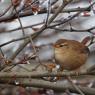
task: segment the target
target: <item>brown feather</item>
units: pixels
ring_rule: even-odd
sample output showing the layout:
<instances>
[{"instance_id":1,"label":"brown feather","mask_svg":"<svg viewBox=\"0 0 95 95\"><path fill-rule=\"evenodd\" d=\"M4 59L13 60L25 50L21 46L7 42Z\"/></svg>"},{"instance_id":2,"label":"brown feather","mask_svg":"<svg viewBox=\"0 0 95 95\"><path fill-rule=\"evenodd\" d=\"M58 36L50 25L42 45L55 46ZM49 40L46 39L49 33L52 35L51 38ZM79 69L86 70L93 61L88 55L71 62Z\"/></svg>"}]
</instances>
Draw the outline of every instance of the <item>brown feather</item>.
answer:
<instances>
[{"instance_id":1,"label":"brown feather","mask_svg":"<svg viewBox=\"0 0 95 95\"><path fill-rule=\"evenodd\" d=\"M88 57L89 51L88 47L81 43L77 41L73 40L71 40L61 39L57 41L54 46L55 55L55 59L56 63L60 65L61 69L66 70L74 70L78 68L84 64L85 64L86 61Z\"/></svg>"}]
</instances>

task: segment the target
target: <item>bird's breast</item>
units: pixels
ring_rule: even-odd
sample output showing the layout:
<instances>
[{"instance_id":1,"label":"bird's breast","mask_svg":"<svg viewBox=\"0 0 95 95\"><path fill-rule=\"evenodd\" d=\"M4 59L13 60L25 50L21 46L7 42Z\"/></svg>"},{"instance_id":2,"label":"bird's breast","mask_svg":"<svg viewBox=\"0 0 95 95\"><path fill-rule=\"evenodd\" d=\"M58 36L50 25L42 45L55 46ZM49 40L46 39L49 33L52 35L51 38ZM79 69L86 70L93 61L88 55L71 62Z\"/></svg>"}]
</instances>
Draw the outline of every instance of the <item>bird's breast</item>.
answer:
<instances>
[{"instance_id":1,"label":"bird's breast","mask_svg":"<svg viewBox=\"0 0 95 95\"><path fill-rule=\"evenodd\" d=\"M67 51L55 50L55 57L56 63L60 65L63 69L68 70L74 70L78 68L86 62L87 56L87 55L83 53L78 53L80 52L70 50L69 52L69 50Z\"/></svg>"}]
</instances>

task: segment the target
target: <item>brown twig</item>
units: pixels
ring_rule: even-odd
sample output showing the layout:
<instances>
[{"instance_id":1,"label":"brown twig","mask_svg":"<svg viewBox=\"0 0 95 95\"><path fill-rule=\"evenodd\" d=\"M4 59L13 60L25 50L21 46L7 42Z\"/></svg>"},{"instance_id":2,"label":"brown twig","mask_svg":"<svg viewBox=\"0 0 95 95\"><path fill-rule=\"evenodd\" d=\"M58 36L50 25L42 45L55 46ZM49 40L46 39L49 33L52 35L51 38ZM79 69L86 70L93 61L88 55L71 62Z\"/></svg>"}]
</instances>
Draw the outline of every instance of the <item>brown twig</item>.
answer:
<instances>
[{"instance_id":1,"label":"brown twig","mask_svg":"<svg viewBox=\"0 0 95 95\"><path fill-rule=\"evenodd\" d=\"M51 5L50 0L48 2L47 14L46 23L45 22L46 26L48 26L48 21L51 9Z\"/></svg>"},{"instance_id":2,"label":"brown twig","mask_svg":"<svg viewBox=\"0 0 95 95\"><path fill-rule=\"evenodd\" d=\"M95 26L92 27L88 29L80 30L78 30L73 28L69 29L64 29L53 27L49 27L52 29L53 29L65 32L89 32L89 30L92 35L92 32L90 31L95 29Z\"/></svg>"},{"instance_id":3,"label":"brown twig","mask_svg":"<svg viewBox=\"0 0 95 95\"><path fill-rule=\"evenodd\" d=\"M0 78L12 78L10 77L14 76L15 73L16 78L29 78L27 77L36 78L49 77L60 77L73 76L71 77L76 76L80 76L91 75L95 75L95 71L91 72L86 72L88 71L77 73L73 71L71 72L60 72L60 75L59 73L51 72L53 73L48 73L38 72L40 73L36 72L35 73L33 72L27 72L29 73L25 72L0 72Z\"/></svg>"},{"instance_id":4,"label":"brown twig","mask_svg":"<svg viewBox=\"0 0 95 95\"><path fill-rule=\"evenodd\" d=\"M91 6L84 8L79 8L69 9L65 9L64 8L63 13L66 12L72 12L81 11L81 12L85 11L89 11L92 5ZM17 18L17 15L16 14L12 14L14 15L10 15L5 17L0 18L0 22L3 22L15 19ZM20 12L19 17L25 17L30 15L34 15L33 14L30 10L30 13L29 11L27 12L21 13ZM46 13L48 11L44 10L41 10L38 14ZM54 13L54 11L50 11L53 13Z\"/></svg>"},{"instance_id":5,"label":"brown twig","mask_svg":"<svg viewBox=\"0 0 95 95\"><path fill-rule=\"evenodd\" d=\"M39 22L39 23L27 26L24 26L23 29L32 28L36 26L45 24L45 22L43 21L41 22ZM4 31L0 31L0 33L13 32L14 31L21 30L21 27L16 28L11 30ZM62 21L60 20L56 20L51 23L57 23Z\"/></svg>"},{"instance_id":6,"label":"brown twig","mask_svg":"<svg viewBox=\"0 0 95 95\"><path fill-rule=\"evenodd\" d=\"M11 0L12 6L13 6L17 16L19 22L21 27L22 33L23 31L23 36L25 36L25 32L24 31L23 26L18 13L12 1L13 0Z\"/></svg>"},{"instance_id":7,"label":"brown twig","mask_svg":"<svg viewBox=\"0 0 95 95\"><path fill-rule=\"evenodd\" d=\"M70 76L67 76L67 79L76 90L77 91L82 95L85 95L79 87L75 84L73 82Z\"/></svg>"},{"instance_id":8,"label":"brown twig","mask_svg":"<svg viewBox=\"0 0 95 95\"><path fill-rule=\"evenodd\" d=\"M0 13L0 17L4 16L9 10L12 6L11 4L1 15Z\"/></svg>"},{"instance_id":9,"label":"brown twig","mask_svg":"<svg viewBox=\"0 0 95 95\"><path fill-rule=\"evenodd\" d=\"M71 93L78 93L79 95L79 92L73 87L71 86L73 85L67 84L68 85L61 83L62 84L50 82L39 80L33 80L33 78L30 82L30 80L26 80L26 78L24 81L24 79L20 81L18 80L20 84L16 85L14 79L12 82L11 80L9 84L13 86L15 85L16 86L29 87L34 87L47 89L51 89L55 91L55 92L59 91L57 92L64 92L68 89ZM95 95L95 88L91 88L87 87L78 86L85 95ZM3 82L3 85L7 83L7 80L0 80L1 85Z\"/></svg>"}]
</instances>

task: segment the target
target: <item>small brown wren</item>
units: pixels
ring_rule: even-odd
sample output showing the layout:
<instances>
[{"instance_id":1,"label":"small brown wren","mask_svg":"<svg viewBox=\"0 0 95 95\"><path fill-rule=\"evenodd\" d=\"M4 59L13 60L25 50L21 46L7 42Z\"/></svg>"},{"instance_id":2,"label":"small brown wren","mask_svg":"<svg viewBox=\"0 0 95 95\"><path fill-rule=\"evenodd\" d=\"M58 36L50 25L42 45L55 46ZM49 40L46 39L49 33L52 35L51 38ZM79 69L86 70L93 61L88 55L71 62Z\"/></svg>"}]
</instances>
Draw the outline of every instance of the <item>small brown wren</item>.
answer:
<instances>
[{"instance_id":1,"label":"small brown wren","mask_svg":"<svg viewBox=\"0 0 95 95\"><path fill-rule=\"evenodd\" d=\"M76 41L74 40L60 39L54 44L54 53L55 61L59 66L60 64L60 71L67 70L69 71L78 69L79 68L84 64L85 64L89 54L89 50L87 46L86 46L81 42Z\"/></svg>"},{"instance_id":2,"label":"small brown wren","mask_svg":"<svg viewBox=\"0 0 95 95\"><path fill-rule=\"evenodd\" d=\"M83 42L74 41L76 40L61 39L57 40L56 43L55 42L53 46L54 50L54 55L55 63L57 64L47 64L46 67L47 67L49 72L52 72L53 69L56 68L57 65L59 65L59 69L58 67L57 72L60 71L58 72L65 70L70 71L75 70L80 71L80 67L84 64L85 64L87 59L90 52L87 46L86 45L87 43L90 39L90 37L86 37L86 38L81 41ZM60 79L60 77L48 77L48 78L46 77L41 78L48 81L56 81Z\"/></svg>"}]
</instances>

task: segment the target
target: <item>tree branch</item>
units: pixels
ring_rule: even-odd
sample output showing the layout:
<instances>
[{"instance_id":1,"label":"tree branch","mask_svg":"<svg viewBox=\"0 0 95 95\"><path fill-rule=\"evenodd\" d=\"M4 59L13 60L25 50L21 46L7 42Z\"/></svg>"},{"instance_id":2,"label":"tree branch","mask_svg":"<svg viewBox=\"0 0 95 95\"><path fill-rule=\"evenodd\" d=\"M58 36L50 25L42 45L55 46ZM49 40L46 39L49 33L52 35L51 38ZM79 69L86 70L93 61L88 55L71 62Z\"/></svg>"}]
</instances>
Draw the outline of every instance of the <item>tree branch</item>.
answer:
<instances>
[{"instance_id":1,"label":"tree branch","mask_svg":"<svg viewBox=\"0 0 95 95\"><path fill-rule=\"evenodd\" d=\"M79 93L76 89L71 86L73 85L68 84L66 84L62 83L64 84L60 83L62 84L50 82L39 80L29 80L25 81L27 80L23 80L18 82L21 83L16 86L30 87L34 87L47 89L51 89L55 91L62 92L64 92L68 89L70 92L75 93ZM78 86L85 95L95 95L95 88L91 88ZM0 80L0 82L4 84L4 83L7 84L5 83L9 84L8 83L12 85L16 85L14 81L15 80L11 80L9 83L7 80Z\"/></svg>"},{"instance_id":2,"label":"tree branch","mask_svg":"<svg viewBox=\"0 0 95 95\"><path fill-rule=\"evenodd\" d=\"M36 72L0 72L0 78L11 78L15 76L17 78L30 78L28 77L32 78L36 78L49 77L59 77L72 76L77 76L90 75L95 75L95 71L91 72L86 72L88 71L77 73L73 71L71 72L66 72L54 73L56 72L50 73L44 73L38 72L40 73Z\"/></svg>"}]
</instances>

